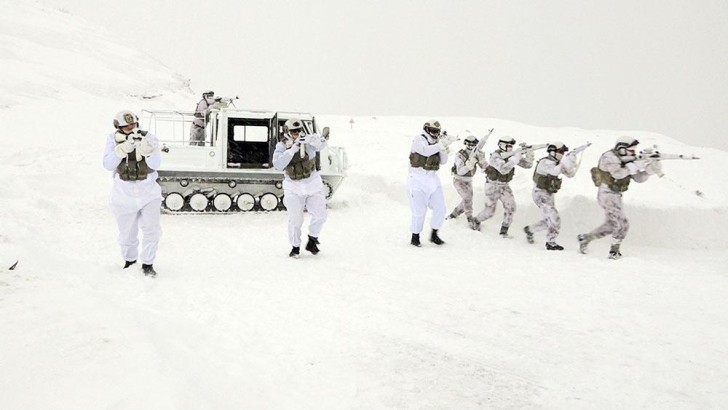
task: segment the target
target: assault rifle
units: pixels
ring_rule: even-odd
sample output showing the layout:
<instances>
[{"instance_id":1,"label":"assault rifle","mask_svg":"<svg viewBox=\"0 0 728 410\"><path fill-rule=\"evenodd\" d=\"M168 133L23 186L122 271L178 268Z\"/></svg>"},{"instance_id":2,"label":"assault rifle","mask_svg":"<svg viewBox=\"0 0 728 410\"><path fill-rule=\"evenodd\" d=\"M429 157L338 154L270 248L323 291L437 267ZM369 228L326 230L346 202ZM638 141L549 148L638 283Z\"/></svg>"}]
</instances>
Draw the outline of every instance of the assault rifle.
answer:
<instances>
[{"instance_id":1,"label":"assault rifle","mask_svg":"<svg viewBox=\"0 0 728 410\"><path fill-rule=\"evenodd\" d=\"M638 159L654 161L667 160L683 159L684 160L696 160L701 158L694 155L677 154L673 154L661 153L658 151L649 148L642 151L638 154Z\"/></svg>"},{"instance_id":2,"label":"assault rifle","mask_svg":"<svg viewBox=\"0 0 728 410\"><path fill-rule=\"evenodd\" d=\"M536 144L528 145L530 144L521 143L518 149L509 152L505 152L501 154L501 158L506 159L510 158L510 157L519 153L523 153L524 154L528 152L537 150L547 148L549 144Z\"/></svg>"},{"instance_id":3,"label":"assault rifle","mask_svg":"<svg viewBox=\"0 0 728 410\"><path fill-rule=\"evenodd\" d=\"M447 134L447 131L443 131L439 139L443 139L444 138L447 142L448 140L448 146L454 142L460 140L459 136L454 136L454 137Z\"/></svg>"},{"instance_id":4,"label":"assault rifle","mask_svg":"<svg viewBox=\"0 0 728 410\"><path fill-rule=\"evenodd\" d=\"M657 165L657 161L682 159L683 160L696 160L701 158L694 155L676 154L671 154L661 153L656 150L656 146L653 148L646 148L639 153L635 162L639 161L642 169L646 169L654 162L656 166L652 168L654 172L659 178L664 176L659 165Z\"/></svg>"},{"instance_id":5,"label":"assault rifle","mask_svg":"<svg viewBox=\"0 0 728 410\"><path fill-rule=\"evenodd\" d=\"M210 107L210 109L219 109L226 108L231 105L235 106L234 101L240 99L238 98L240 97L237 96L233 97L216 97L214 98L214 102Z\"/></svg>"},{"instance_id":6,"label":"assault rifle","mask_svg":"<svg viewBox=\"0 0 728 410\"><path fill-rule=\"evenodd\" d=\"M328 140L330 133L330 128L327 126L322 129L322 131L321 136L323 140ZM306 142L304 137L304 142L301 142L299 152L302 159L305 155L305 146ZM303 133L299 138L304 135Z\"/></svg>"},{"instance_id":7,"label":"assault rifle","mask_svg":"<svg viewBox=\"0 0 728 410\"><path fill-rule=\"evenodd\" d=\"M490 135L494 132L494 128L490 128L492 129L489 129L487 134L482 138L470 153L469 155L469 159L475 158L479 152L481 152Z\"/></svg>"},{"instance_id":8,"label":"assault rifle","mask_svg":"<svg viewBox=\"0 0 728 410\"><path fill-rule=\"evenodd\" d=\"M585 150L592 144L591 142L587 142L586 144L579 146L568 152L568 154L572 154L574 155L579 153Z\"/></svg>"}]
</instances>

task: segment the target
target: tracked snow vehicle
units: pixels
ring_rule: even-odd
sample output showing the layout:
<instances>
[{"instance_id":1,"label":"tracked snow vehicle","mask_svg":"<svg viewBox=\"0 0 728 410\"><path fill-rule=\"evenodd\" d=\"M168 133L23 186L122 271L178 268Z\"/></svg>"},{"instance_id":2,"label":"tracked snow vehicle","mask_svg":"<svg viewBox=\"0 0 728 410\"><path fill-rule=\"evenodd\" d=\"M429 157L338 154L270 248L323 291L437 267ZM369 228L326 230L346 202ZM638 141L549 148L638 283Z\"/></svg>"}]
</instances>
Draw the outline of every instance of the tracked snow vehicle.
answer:
<instances>
[{"instance_id":1,"label":"tracked snow vehicle","mask_svg":"<svg viewBox=\"0 0 728 410\"><path fill-rule=\"evenodd\" d=\"M283 126L286 120L293 118L301 119L305 126L306 133L320 133L314 116L310 114L244 110L230 107L229 101L213 105L206 120L204 145L189 145L188 134L195 113L174 111L142 111L142 121L148 124L149 130L159 137L162 148L163 161L158 173L163 196L162 211L169 213L226 213L256 211L270 211L283 209L283 173L272 168L272 159L276 144L283 135ZM343 181L347 164L346 151L340 147L328 146L317 155L317 167L324 183L327 199L331 198Z\"/></svg>"}]
</instances>

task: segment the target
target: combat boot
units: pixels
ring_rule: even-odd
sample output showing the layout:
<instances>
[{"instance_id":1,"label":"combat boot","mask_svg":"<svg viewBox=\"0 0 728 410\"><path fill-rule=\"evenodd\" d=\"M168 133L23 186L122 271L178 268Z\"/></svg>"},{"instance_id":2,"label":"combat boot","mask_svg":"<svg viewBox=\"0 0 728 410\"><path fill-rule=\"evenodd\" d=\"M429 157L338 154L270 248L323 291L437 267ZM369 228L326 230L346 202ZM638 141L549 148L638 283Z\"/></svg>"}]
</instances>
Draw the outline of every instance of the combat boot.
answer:
<instances>
[{"instance_id":1,"label":"combat boot","mask_svg":"<svg viewBox=\"0 0 728 410\"><path fill-rule=\"evenodd\" d=\"M152 264L143 264L142 266L142 270L145 276L155 277L157 273L154 269Z\"/></svg>"},{"instance_id":2,"label":"combat boot","mask_svg":"<svg viewBox=\"0 0 728 410\"><path fill-rule=\"evenodd\" d=\"M319 243L318 239L309 235L308 237L308 241L306 246L305 249L315 255L319 253L319 249L317 246Z\"/></svg>"},{"instance_id":3,"label":"combat boot","mask_svg":"<svg viewBox=\"0 0 728 410\"><path fill-rule=\"evenodd\" d=\"M123 269L127 269L128 268L132 265L136 263L136 260L132 260L134 261L125 261L125 265L124 265Z\"/></svg>"},{"instance_id":4,"label":"combat boot","mask_svg":"<svg viewBox=\"0 0 728 410\"><path fill-rule=\"evenodd\" d=\"M421 247L421 244L419 234L416 233L412 233L411 241L411 245L418 247Z\"/></svg>"},{"instance_id":5,"label":"combat boot","mask_svg":"<svg viewBox=\"0 0 728 410\"><path fill-rule=\"evenodd\" d=\"M545 244L547 250L555 250L559 251L564 250L563 246L560 245L554 242L550 241Z\"/></svg>"},{"instance_id":6,"label":"combat boot","mask_svg":"<svg viewBox=\"0 0 728 410\"><path fill-rule=\"evenodd\" d=\"M502 225L500 231L499 235L503 238L510 238L512 237L508 235L509 226Z\"/></svg>"},{"instance_id":7,"label":"combat boot","mask_svg":"<svg viewBox=\"0 0 728 410\"><path fill-rule=\"evenodd\" d=\"M613 259L614 260L618 259L622 257L622 255L620 252L620 243L615 243L611 245L609 253L609 259Z\"/></svg>"},{"instance_id":8,"label":"combat boot","mask_svg":"<svg viewBox=\"0 0 728 410\"><path fill-rule=\"evenodd\" d=\"M523 228L524 233L525 231L527 241L529 244L533 244L535 242L534 239L534 235L532 231L530 230L529 226L527 226Z\"/></svg>"},{"instance_id":9,"label":"combat boot","mask_svg":"<svg viewBox=\"0 0 728 410\"><path fill-rule=\"evenodd\" d=\"M469 221L470 223L471 230L480 231L480 226L481 222L476 218L478 217L474 217Z\"/></svg>"},{"instance_id":10,"label":"combat boot","mask_svg":"<svg viewBox=\"0 0 728 410\"><path fill-rule=\"evenodd\" d=\"M437 245L442 245L446 243L438 236L438 230L434 229L433 229L431 234L430 241L431 242Z\"/></svg>"},{"instance_id":11,"label":"combat boot","mask_svg":"<svg viewBox=\"0 0 728 410\"><path fill-rule=\"evenodd\" d=\"M586 254L588 245L591 241L592 240L590 235L588 234L581 234L577 236L577 237L579 244L579 252L583 254Z\"/></svg>"},{"instance_id":12,"label":"combat boot","mask_svg":"<svg viewBox=\"0 0 728 410\"><path fill-rule=\"evenodd\" d=\"M296 259L299 258L300 254L300 247L292 247L292 249L289 254L289 257L296 258Z\"/></svg>"}]
</instances>

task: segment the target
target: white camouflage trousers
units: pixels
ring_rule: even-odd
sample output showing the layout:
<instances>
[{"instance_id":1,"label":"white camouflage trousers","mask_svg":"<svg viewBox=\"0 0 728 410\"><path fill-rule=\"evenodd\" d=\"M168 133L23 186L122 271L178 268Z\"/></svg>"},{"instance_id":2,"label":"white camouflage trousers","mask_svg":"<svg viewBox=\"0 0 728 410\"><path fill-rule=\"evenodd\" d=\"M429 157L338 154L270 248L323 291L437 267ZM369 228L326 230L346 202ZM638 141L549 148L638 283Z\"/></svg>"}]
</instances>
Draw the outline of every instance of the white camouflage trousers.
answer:
<instances>
[{"instance_id":1,"label":"white camouflage trousers","mask_svg":"<svg viewBox=\"0 0 728 410\"><path fill-rule=\"evenodd\" d=\"M117 183L111 195L111 211L116 219L116 224L119 228L118 242L121 249L121 255L125 261L132 261L139 260L144 264L150 265L154 263L159 245L159 241L162 236L162 227L160 221L160 211L162 203L161 188L155 183L148 192L138 195L130 195L123 193L122 187L116 187L122 183ZM139 232L140 228L142 233L142 251L139 255Z\"/></svg>"},{"instance_id":2,"label":"white camouflage trousers","mask_svg":"<svg viewBox=\"0 0 728 410\"><path fill-rule=\"evenodd\" d=\"M422 232L428 208L432 210L431 221L430 219L431 228L439 230L444 223L446 208L443 190L437 177L433 172L428 174L410 174L408 180L408 190L411 213L411 217L410 232L418 234Z\"/></svg>"},{"instance_id":3,"label":"white camouflage trousers","mask_svg":"<svg viewBox=\"0 0 728 410\"><path fill-rule=\"evenodd\" d=\"M294 247L300 247L301 243L302 226L304 221L304 209L311 215L311 219L308 228L309 235L317 238L320 233L327 218L326 200L325 195L321 192L309 195L299 195L286 190L283 201L287 209L288 217L288 233L289 243Z\"/></svg>"},{"instance_id":4,"label":"white camouflage trousers","mask_svg":"<svg viewBox=\"0 0 728 410\"><path fill-rule=\"evenodd\" d=\"M529 230L532 232L547 230L546 235L547 242L553 242L559 234L560 230L561 222L559 213L555 207L555 194L546 191L542 189L535 188L532 192L532 197L535 203L542 212L544 217L542 220L534 224L528 226Z\"/></svg>"},{"instance_id":5,"label":"white camouflage trousers","mask_svg":"<svg viewBox=\"0 0 728 410\"><path fill-rule=\"evenodd\" d=\"M629 229L629 223L623 209L623 205L622 194L609 189L600 187L597 198L599 205L605 210L605 222L588 234L594 239L598 239L611 234L615 240L620 241L625 238Z\"/></svg>"},{"instance_id":6,"label":"white camouflage trousers","mask_svg":"<svg viewBox=\"0 0 728 410\"><path fill-rule=\"evenodd\" d=\"M492 181L486 181L485 186L485 208L475 217L480 223L492 217L495 211L496 205L499 200L502 202L504 209L504 218L502 224L504 226L509 227L512 221L516 208L516 202L512 191L508 183Z\"/></svg>"},{"instance_id":7,"label":"white camouflage trousers","mask_svg":"<svg viewBox=\"0 0 728 410\"><path fill-rule=\"evenodd\" d=\"M472 216L473 208L473 185L472 180L453 179L453 184L457 192L462 199L460 203L456 206L452 212L453 217L464 213L468 217Z\"/></svg>"}]
</instances>

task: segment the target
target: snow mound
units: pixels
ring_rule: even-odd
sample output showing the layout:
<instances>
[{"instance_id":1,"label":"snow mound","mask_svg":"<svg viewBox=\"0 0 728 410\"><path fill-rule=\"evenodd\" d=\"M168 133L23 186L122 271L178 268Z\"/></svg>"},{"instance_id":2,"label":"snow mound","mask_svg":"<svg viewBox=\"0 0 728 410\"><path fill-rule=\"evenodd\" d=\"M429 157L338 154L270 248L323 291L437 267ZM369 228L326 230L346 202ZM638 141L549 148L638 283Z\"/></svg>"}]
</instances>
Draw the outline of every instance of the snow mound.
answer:
<instances>
[{"instance_id":1,"label":"snow mound","mask_svg":"<svg viewBox=\"0 0 728 410\"><path fill-rule=\"evenodd\" d=\"M188 89L189 81L167 69L152 57L141 52L137 44L122 44L109 40L103 27L95 26L81 18L31 2L5 2L0 18L0 107L7 108L22 101L55 96L72 90L115 98L126 96L142 98L154 98L170 92Z\"/></svg>"}]
</instances>

